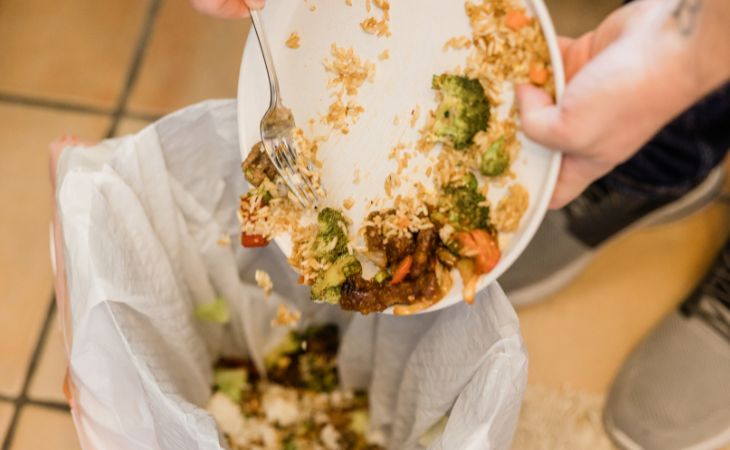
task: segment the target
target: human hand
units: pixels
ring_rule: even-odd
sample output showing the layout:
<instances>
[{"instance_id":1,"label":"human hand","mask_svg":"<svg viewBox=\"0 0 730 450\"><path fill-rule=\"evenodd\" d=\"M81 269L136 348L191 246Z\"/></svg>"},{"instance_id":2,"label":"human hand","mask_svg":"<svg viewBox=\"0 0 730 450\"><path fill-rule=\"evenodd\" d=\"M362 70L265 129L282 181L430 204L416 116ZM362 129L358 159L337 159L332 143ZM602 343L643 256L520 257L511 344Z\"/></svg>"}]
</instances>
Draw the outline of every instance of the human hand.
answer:
<instances>
[{"instance_id":1,"label":"human hand","mask_svg":"<svg viewBox=\"0 0 730 450\"><path fill-rule=\"evenodd\" d=\"M556 106L545 92L533 86L519 86L516 92L523 130L530 138L549 147L565 152L563 163L551 204L552 209L562 207L578 195L591 183L630 157L675 116L730 77L730 65L718 61L723 53L730 53L730 46L717 37L728 31L709 33L713 27L727 29L723 24L701 10L713 8L729 12L722 0L679 0L675 1L645 0L635 2L617 10L595 30L575 40L561 38L560 45L565 67L567 85L560 104Z\"/></svg>"},{"instance_id":2,"label":"human hand","mask_svg":"<svg viewBox=\"0 0 730 450\"><path fill-rule=\"evenodd\" d=\"M193 7L197 10L202 13L221 18L237 18L248 17L250 9L259 9L264 8L265 0L190 0Z\"/></svg>"}]
</instances>

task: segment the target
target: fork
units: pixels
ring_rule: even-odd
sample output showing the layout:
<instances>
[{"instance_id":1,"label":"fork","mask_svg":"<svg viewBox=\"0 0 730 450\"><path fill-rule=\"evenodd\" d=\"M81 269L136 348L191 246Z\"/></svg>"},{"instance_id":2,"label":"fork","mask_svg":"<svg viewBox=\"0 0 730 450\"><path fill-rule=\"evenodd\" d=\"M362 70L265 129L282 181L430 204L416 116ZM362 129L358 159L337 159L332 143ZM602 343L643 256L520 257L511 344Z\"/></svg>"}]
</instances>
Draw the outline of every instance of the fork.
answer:
<instances>
[{"instance_id":1,"label":"fork","mask_svg":"<svg viewBox=\"0 0 730 450\"><path fill-rule=\"evenodd\" d=\"M251 20L259 43L268 77L270 88L270 104L260 123L260 132L265 151L291 193L304 208L316 208L319 201L319 197L308 176L300 171L300 156L297 150L293 135L295 124L291 110L285 107L281 101L279 86L270 50L258 10L251 10ZM310 168L311 164L307 161L302 161Z\"/></svg>"}]
</instances>

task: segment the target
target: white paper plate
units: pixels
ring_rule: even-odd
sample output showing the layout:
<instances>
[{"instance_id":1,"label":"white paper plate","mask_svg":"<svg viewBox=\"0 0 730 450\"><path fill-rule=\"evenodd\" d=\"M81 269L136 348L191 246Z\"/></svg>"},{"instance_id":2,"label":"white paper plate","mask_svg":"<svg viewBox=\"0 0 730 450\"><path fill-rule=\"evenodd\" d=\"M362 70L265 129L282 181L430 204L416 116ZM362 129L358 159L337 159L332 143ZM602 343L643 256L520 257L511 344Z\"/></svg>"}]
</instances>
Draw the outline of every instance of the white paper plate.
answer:
<instances>
[{"instance_id":1,"label":"white paper plate","mask_svg":"<svg viewBox=\"0 0 730 450\"><path fill-rule=\"evenodd\" d=\"M394 171L396 162L387 159L391 148L398 142L415 142L427 111L434 107L434 94L431 88L431 76L464 65L466 52L442 51L445 42L455 36L470 35L471 31L462 1L445 2L441 0L396 0L391 3L390 38L379 38L361 31L359 23L370 14L379 17L377 8L367 15L363 1L355 1L352 7L346 5L344 0L320 0L300 1L270 0L262 15L275 61L284 104L291 108L299 126L307 131L307 120L327 111L331 98L326 88L328 77L322 64L323 58L329 58L332 42L341 47L353 47L358 55L377 64L374 83L364 83L356 99L366 110L347 135L336 133L320 147L318 156L324 163L322 181L328 195L325 206L341 207L343 200L349 197L356 199L356 204L348 213L354 223L352 230L357 230L367 211L367 199L382 195L385 177ZM556 181L560 164L560 155L519 136L523 143L520 157L511 166L519 181L530 193L530 205L515 234L500 236L502 259L492 272L482 277L478 289L482 289L495 280L510 267L532 238L544 215ZM265 69L255 34L250 32L242 60L238 90L238 123L242 158L259 139L259 121L269 104L269 91ZM558 97L564 87L564 75L553 25L542 0L532 0L526 5L540 21L549 47ZM454 288L445 298L425 312L438 310L461 301L463 287L459 276L454 276ZM301 48L293 50L284 45L289 34L296 31L301 36ZM418 127L410 128L408 114L418 104L422 112ZM292 242L285 236L276 239L277 245L289 256ZM408 166L425 170L427 161L414 158ZM500 189L490 189L490 198L499 199L505 192ZM390 51L390 59L380 62L377 57L385 48ZM355 168L360 170L361 183L353 184ZM396 114L400 117L400 126L393 125ZM310 5L316 5L316 11L310 11Z\"/></svg>"}]
</instances>

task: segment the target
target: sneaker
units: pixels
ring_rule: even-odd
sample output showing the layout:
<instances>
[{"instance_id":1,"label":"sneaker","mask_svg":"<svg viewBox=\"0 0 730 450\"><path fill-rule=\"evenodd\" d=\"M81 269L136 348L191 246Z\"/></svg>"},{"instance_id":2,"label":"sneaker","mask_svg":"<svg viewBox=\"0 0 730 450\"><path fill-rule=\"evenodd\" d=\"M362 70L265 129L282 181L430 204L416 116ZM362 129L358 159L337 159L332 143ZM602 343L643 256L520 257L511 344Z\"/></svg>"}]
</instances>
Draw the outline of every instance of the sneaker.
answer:
<instances>
[{"instance_id":1,"label":"sneaker","mask_svg":"<svg viewBox=\"0 0 730 450\"><path fill-rule=\"evenodd\" d=\"M725 173L723 167L718 167L702 182L681 197L660 196L646 197L618 191L602 179L594 183L578 198L561 210L549 212L530 244L510 269L498 281L514 306L521 306L536 302L558 291L580 273L601 247L626 232L653 225L671 222L690 215L715 199L722 190Z\"/></svg>"},{"instance_id":2,"label":"sneaker","mask_svg":"<svg viewBox=\"0 0 730 450\"><path fill-rule=\"evenodd\" d=\"M707 277L694 293L645 340L636 349L623 366L613 384L604 409L604 424L607 432L617 445L623 449L668 450L712 450L730 443L730 242L729 240Z\"/></svg>"}]
</instances>

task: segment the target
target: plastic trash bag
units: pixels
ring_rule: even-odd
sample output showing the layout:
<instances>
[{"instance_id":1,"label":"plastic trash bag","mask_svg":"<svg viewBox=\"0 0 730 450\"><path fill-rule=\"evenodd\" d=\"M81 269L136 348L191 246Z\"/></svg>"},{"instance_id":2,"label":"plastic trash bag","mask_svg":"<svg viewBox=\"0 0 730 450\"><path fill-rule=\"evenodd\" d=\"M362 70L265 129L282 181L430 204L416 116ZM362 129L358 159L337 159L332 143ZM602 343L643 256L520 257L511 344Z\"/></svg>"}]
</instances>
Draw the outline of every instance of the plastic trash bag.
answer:
<instances>
[{"instance_id":1,"label":"plastic trash bag","mask_svg":"<svg viewBox=\"0 0 730 450\"><path fill-rule=\"evenodd\" d=\"M419 449L423 436L448 414L445 428L432 436L431 449L504 449L510 446L526 384L527 361L516 315L499 286L494 285L479 294L473 306L461 304L434 313L412 317L363 316L342 312L336 307L312 303L275 244L261 250L240 249L236 213L239 195L245 191L236 128L236 109L234 101L213 101L199 104L170 115L133 136L105 141L93 147L67 147L59 160L56 201L62 229L69 303L64 310L68 342L69 382L74 418L84 449L218 449L226 446L205 406L211 394L213 364L221 354L252 358L261 368L263 355L277 344L288 330L270 325L278 304L284 303L302 312L301 328L313 323L336 322L344 332L338 360L341 381L346 388L369 388L372 425L382 427L389 439L389 449ZM233 314L226 326L195 320L194 307L224 297ZM267 299L252 279L255 269L265 269L273 277L275 293Z\"/></svg>"}]
</instances>

